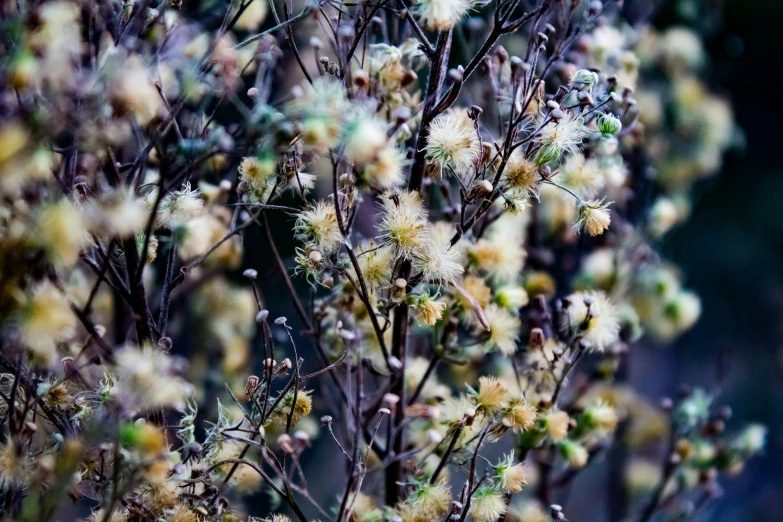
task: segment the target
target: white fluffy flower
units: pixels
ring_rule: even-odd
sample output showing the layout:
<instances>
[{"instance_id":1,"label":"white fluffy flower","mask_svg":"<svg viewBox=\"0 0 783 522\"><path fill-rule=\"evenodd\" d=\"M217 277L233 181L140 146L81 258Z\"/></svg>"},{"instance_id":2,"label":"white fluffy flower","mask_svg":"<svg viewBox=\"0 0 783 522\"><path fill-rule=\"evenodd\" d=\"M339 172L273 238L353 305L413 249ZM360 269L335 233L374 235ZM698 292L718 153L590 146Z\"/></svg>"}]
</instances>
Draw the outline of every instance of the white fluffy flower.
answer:
<instances>
[{"instance_id":1,"label":"white fluffy flower","mask_svg":"<svg viewBox=\"0 0 783 522\"><path fill-rule=\"evenodd\" d=\"M430 124L426 150L428 160L436 164L442 169L448 165L452 167L457 173L464 173L472 167L481 150L481 145L472 121L464 110L457 110L444 113L436 117Z\"/></svg>"},{"instance_id":2,"label":"white fluffy flower","mask_svg":"<svg viewBox=\"0 0 783 522\"><path fill-rule=\"evenodd\" d=\"M551 121L543 126L537 138L540 148L534 159L536 165L544 165L557 161L564 154L573 154L577 152L582 142L589 134L583 123L581 116L577 116L569 111L565 111L564 116L556 121Z\"/></svg>"},{"instance_id":3,"label":"white fluffy flower","mask_svg":"<svg viewBox=\"0 0 783 522\"><path fill-rule=\"evenodd\" d=\"M569 296L564 321L568 327L590 345L591 349L598 351L603 351L618 341L620 328L618 312L605 293L598 291L585 292L578 292Z\"/></svg>"},{"instance_id":4,"label":"white fluffy flower","mask_svg":"<svg viewBox=\"0 0 783 522\"><path fill-rule=\"evenodd\" d=\"M448 30L453 28L471 8L473 4L471 0L418 0L417 5L417 12L428 29L440 31Z\"/></svg>"},{"instance_id":5,"label":"white fluffy flower","mask_svg":"<svg viewBox=\"0 0 783 522\"><path fill-rule=\"evenodd\" d=\"M586 159L584 154L579 153L568 156L560 167L560 180L564 185L583 197L593 197L605 186L605 180L598 162L594 159Z\"/></svg>"},{"instance_id":6,"label":"white fluffy flower","mask_svg":"<svg viewBox=\"0 0 783 522\"><path fill-rule=\"evenodd\" d=\"M454 248L450 248L449 242L438 241L431 239L426 242L422 252L418 254L412 265L423 274L425 280L431 282L436 283L447 284L452 283L461 276L464 270L462 263L462 256L458 249Z\"/></svg>"},{"instance_id":7,"label":"white fluffy flower","mask_svg":"<svg viewBox=\"0 0 783 522\"><path fill-rule=\"evenodd\" d=\"M607 204L597 201L588 201L579 203L578 212L578 219L574 227L580 231L584 229L590 236L597 236L602 234L609 226L611 222L610 212L608 207L611 203Z\"/></svg>"}]
</instances>

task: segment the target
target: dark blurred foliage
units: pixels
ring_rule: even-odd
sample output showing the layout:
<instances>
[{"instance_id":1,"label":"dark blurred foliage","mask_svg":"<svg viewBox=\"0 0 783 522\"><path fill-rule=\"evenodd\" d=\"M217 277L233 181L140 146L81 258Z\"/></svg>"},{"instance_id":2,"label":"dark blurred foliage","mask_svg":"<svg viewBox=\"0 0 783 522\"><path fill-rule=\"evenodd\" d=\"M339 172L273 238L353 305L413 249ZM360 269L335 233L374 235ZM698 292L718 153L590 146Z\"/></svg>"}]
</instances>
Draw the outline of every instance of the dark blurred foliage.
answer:
<instances>
[{"instance_id":1,"label":"dark blurred foliage","mask_svg":"<svg viewBox=\"0 0 783 522\"><path fill-rule=\"evenodd\" d=\"M766 457L753 460L742 475L726 484L726 495L698 519L704 521L783 521L783 359L783 155L783 106L775 101L779 95L780 58L783 39L783 3L778 0L749 0L699 1L668 0L656 15L655 24L662 27L683 23L702 30L710 58L712 88L731 98L738 123L744 132L744 147L729 154L720 175L698 185L692 219L666 236L662 252L683 269L687 283L702 296L703 316L695 328L679 339L674 346L657 351L647 347L645 356L635 359L631 373L634 384L653 397L674 393L682 383L720 390L719 402L732 405L735 421L761 421L770 427Z\"/></svg>"}]
</instances>

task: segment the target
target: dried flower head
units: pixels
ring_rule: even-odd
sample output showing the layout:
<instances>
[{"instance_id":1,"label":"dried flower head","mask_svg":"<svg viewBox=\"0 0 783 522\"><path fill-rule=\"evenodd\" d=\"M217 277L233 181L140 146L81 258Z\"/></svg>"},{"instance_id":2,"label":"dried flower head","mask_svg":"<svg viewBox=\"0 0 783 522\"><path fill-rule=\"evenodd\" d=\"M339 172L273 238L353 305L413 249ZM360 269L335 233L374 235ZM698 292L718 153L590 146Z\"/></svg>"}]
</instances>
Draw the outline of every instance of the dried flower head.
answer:
<instances>
[{"instance_id":1,"label":"dried flower head","mask_svg":"<svg viewBox=\"0 0 783 522\"><path fill-rule=\"evenodd\" d=\"M157 220L160 226L172 229L179 225L187 222L202 215L204 208L204 201L198 189L192 190L188 182L181 190L171 193L164 197L158 209ZM154 193L149 196L147 201L153 200Z\"/></svg>"},{"instance_id":2,"label":"dried flower head","mask_svg":"<svg viewBox=\"0 0 783 522\"><path fill-rule=\"evenodd\" d=\"M339 228L335 207L333 203L321 200L307 209L302 211L298 216L295 226L295 231L314 243L323 251L328 253L337 250L342 243L342 234Z\"/></svg>"},{"instance_id":3,"label":"dried flower head","mask_svg":"<svg viewBox=\"0 0 783 522\"><path fill-rule=\"evenodd\" d=\"M495 475L498 485L504 493L519 493L527 483L527 470L522 462L514 464L514 456L513 452L499 461L494 467Z\"/></svg>"},{"instance_id":4,"label":"dried flower head","mask_svg":"<svg viewBox=\"0 0 783 522\"><path fill-rule=\"evenodd\" d=\"M571 111L566 111L563 117L556 121L549 121L544 124L537 138L540 147L534 159L534 163L540 166L555 162L564 154L573 154L577 152L582 142L589 134L583 123L581 116L575 115Z\"/></svg>"},{"instance_id":5,"label":"dried flower head","mask_svg":"<svg viewBox=\"0 0 783 522\"><path fill-rule=\"evenodd\" d=\"M534 162L525 157L520 148L514 150L510 156L503 172L504 180L513 188L518 189L533 197L537 197L537 192L536 183L538 168Z\"/></svg>"},{"instance_id":6,"label":"dried flower head","mask_svg":"<svg viewBox=\"0 0 783 522\"><path fill-rule=\"evenodd\" d=\"M414 315L417 321L430 326L435 325L441 318L446 307L445 303L438 301L426 292L418 295L414 294L408 296L408 301L410 308Z\"/></svg>"},{"instance_id":7,"label":"dried flower head","mask_svg":"<svg viewBox=\"0 0 783 522\"><path fill-rule=\"evenodd\" d=\"M593 291L585 293L575 293L568 297L569 305L564 316L568 327L588 343L592 350L603 351L618 341L620 327L618 314L615 307L604 293L600 291Z\"/></svg>"},{"instance_id":8,"label":"dried flower head","mask_svg":"<svg viewBox=\"0 0 783 522\"><path fill-rule=\"evenodd\" d=\"M502 420L503 424L509 427L515 433L527 430L532 427L535 422L537 413L535 407L520 399L511 399L504 410Z\"/></svg>"},{"instance_id":9,"label":"dried flower head","mask_svg":"<svg viewBox=\"0 0 783 522\"><path fill-rule=\"evenodd\" d=\"M506 511L507 507L502 494L493 487L488 485L481 485L475 492L472 498L470 509L470 513L476 522L490 522L495 521L503 515Z\"/></svg>"},{"instance_id":10,"label":"dried flower head","mask_svg":"<svg viewBox=\"0 0 783 522\"><path fill-rule=\"evenodd\" d=\"M193 394L193 387L177 375L175 364L170 356L157 348L148 346L140 348L132 346L127 346L117 352L115 365L113 371L117 380L116 400L121 400L128 409L145 411L163 407L172 407L183 410L187 399Z\"/></svg>"},{"instance_id":11,"label":"dried flower head","mask_svg":"<svg viewBox=\"0 0 783 522\"><path fill-rule=\"evenodd\" d=\"M454 283L462 274L464 270L462 263L462 256L458 249L451 247L448 240L441 242L435 239L427 240L422 248L418 253L412 265L422 274L424 280L432 283L449 284Z\"/></svg>"},{"instance_id":12,"label":"dried flower head","mask_svg":"<svg viewBox=\"0 0 783 522\"><path fill-rule=\"evenodd\" d=\"M58 341L68 339L74 335L77 320L67 296L50 281L46 280L34 288L25 301L19 324L21 341L29 347L37 362L47 366L53 363L56 357L56 345Z\"/></svg>"},{"instance_id":13,"label":"dried flower head","mask_svg":"<svg viewBox=\"0 0 783 522\"><path fill-rule=\"evenodd\" d=\"M458 174L464 173L471 169L478 158L481 151L481 143L472 121L465 110L451 110L436 117L429 126L429 132L427 140L426 155L429 161L439 166L441 171L448 166L452 168Z\"/></svg>"},{"instance_id":14,"label":"dried flower head","mask_svg":"<svg viewBox=\"0 0 783 522\"><path fill-rule=\"evenodd\" d=\"M558 410L552 410L542 417L548 436L554 441L561 441L567 436L570 420L569 416L566 412Z\"/></svg>"},{"instance_id":15,"label":"dried flower head","mask_svg":"<svg viewBox=\"0 0 783 522\"><path fill-rule=\"evenodd\" d=\"M403 168L406 160L404 152L392 145L387 145L378 151L373 160L366 165L364 171L372 184L382 189L390 189L400 184L404 181Z\"/></svg>"},{"instance_id":16,"label":"dried flower head","mask_svg":"<svg viewBox=\"0 0 783 522\"><path fill-rule=\"evenodd\" d=\"M479 388L477 392L473 392L473 399L478 408L488 412L493 412L501 408L506 402L508 394L508 390L496 377L488 376L483 376L479 378Z\"/></svg>"},{"instance_id":17,"label":"dried flower head","mask_svg":"<svg viewBox=\"0 0 783 522\"><path fill-rule=\"evenodd\" d=\"M383 217L379 227L382 232L382 238L395 248L398 256L407 259L411 259L415 253L422 247L426 238L426 232L428 223L426 210L422 206L421 197L417 192L401 191L387 194L383 197Z\"/></svg>"},{"instance_id":18,"label":"dried flower head","mask_svg":"<svg viewBox=\"0 0 783 522\"><path fill-rule=\"evenodd\" d=\"M560 167L558 177L561 183L582 197L594 197L604 186L605 180L598 163L595 159L586 159L584 155L580 153L568 155Z\"/></svg>"},{"instance_id":19,"label":"dried flower head","mask_svg":"<svg viewBox=\"0 0 783 522\"><path fill-rule=\"evenodd\" d=\"M507 356L513 355L517 349L518 334L521 323L517 316L512 314L507 308L497 306L494 303L487 306L484 310L485 317L490 328L490 335L487 346L491 349L496 349Z\"/></svg>"},{"instance_id":20,"label":"dried flower head","mask_svg":"<svg viewBox=\"0 0 783 522\"><path fill-rule=\"evenodd\" d=\"M436 484L425 483L415 484L415 489L405 501L404 504L413 510L414 515L418 519L430 519L444 515L447 511L451 503L452 498L450 489L448 485L444 480Z\"/></svg>"},{"instance_id":21,"label":"dried flower head","mask_svg":"<svg viewBox=\"0 0 783 522\"><path fill-rule=\"evenodd\" d=\"M277 163L272 155L263 155L259 157L244 157L238 168L241 180L244 181L251 191L259 198L265 194L269 187L270 180L275 176L277 168Z\"/></svg>"},{"instance_id":22,"label":"dried flower head","mask_svg":"<svg viewBox=\"0 0 783 522\"><path fill-rule=\"evenodd\" d=\"M67 199L62 199L60 201L42 206L37 216L36 225L33 236L46 252L49 259L55 264L69 266L73 265L78 259L81 249L88 245L90 240L87 231L87 221L81 209Z\"/></svg>"},{"instance_id":23,"label":"dried flower head","mask_svg":"<svg viewBox=\"0 0 783 522\"><path fill-rule=\"evenodd\" d=\"M578 219L574 227L576 230L585 230L590 236L598 236L608 229L611 222L609 207L611 203L606 203L595 201L584 201L579 203L578 210Z\"/></svg>"},{"instance_id":24,"label":"dried flower head","mask_svg":"<svg viewBox=\"0 0 783 522\"><path fill-rule=\"evenodd\" d=\"M474 3L470 0L417 0L417 12L428 29L440 31L446 31L452 29L467 13L471 8Z\"/></svg>"},{"instance_id":25,"label":"dried flower head","mask_svg":"<svg viewBox=\"0 0 783 522\"><path fill-rule=\"evenodd\" d=\"M395 258L395 254L393 248L389 246L377 245L373 241L359 246L357 254L360 268L366 283L371 288L378 288L388 284L389 286L392 273L392 268Z\"/></svg>"},{"instance_id":26,"label":"dried flower head","mask_svg":"<svg viewBox=\"0 0 783 522\"><path fill-rule=\"evenodd\" d=\"M345 132L345 153L348 159L358 164L366 164L372 162L387 145L387 126L385 122L375 117L368 110L359 110L346 125Z\"/></svg>"}]
</instances>

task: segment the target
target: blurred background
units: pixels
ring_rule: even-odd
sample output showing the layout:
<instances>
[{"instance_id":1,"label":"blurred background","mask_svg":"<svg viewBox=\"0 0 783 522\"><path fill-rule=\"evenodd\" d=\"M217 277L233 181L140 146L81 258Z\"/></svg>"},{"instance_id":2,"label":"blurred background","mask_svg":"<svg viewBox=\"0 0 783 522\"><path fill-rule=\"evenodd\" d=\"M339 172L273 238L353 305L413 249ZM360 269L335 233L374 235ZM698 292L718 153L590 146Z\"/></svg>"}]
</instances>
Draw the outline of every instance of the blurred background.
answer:
<instances>
[{"instance_id":1,"label":"blurred background","mask_svg":"<svg viewBox=\"0 0 783 522\"><path fill-rule=\"evenodd\" d=\"M632 358L631 381L652 398L674 393L681 383L721 389L720 402L732 405L736 421L761 421L770 427L766 458L752 459L744 473L725 484L726 494L698 519L706 521L783 521L783 333L783 153L783 106L775 101L779 91L780 56L783 49L783 3L778 0L666 0L655 16L655 24L662 27L684 23L702 30L711 62L712 88L731 98L737 122L744 132L744 147L728 154L721 174L696 186L697 195L691 219L667 235L661 247L663 254L682 267L688 285L702 296L703 312L700 322L668 349L643 348L644 357ZM722 383L719 376L728 371Z\"/></svg>"}]
</instances>

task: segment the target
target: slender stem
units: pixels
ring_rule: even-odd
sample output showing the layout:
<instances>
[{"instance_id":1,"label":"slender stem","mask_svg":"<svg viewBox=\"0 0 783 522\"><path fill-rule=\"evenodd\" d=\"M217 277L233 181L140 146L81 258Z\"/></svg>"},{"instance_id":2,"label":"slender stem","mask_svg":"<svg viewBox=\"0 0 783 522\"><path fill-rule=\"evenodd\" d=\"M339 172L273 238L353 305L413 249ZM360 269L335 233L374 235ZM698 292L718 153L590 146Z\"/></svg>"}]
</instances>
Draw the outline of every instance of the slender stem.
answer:
<instances>
[{"instance_id":1,"label":"slender stem","mask_svg":"<svg viewBox=\"0 0 783 522\"><path fill-rule=\"evenodd\" d=\"M287 270L277 249L275 243L271 234L271 230L265 213L261 212L261 227L264 231L267 243L274 258L281 276L286 287L293 302L298 315L309 331L312 331L312 324L306 313L301 301L298 296Z\"/></svg>"},{"instance_id":2,"label":"slender stem","mask_svg":"<svg viewBox=\"0 0 783 522\"><path fill-rule=\"evenodd\" d=\"M165 336L167 327L171 297L171 290L170 283L174 274L174 267L176 259L176 247L172 239L168 255L164 282L162 288L162 295L158 321L158 328L161 338Z\"/></svg>"},{"instance_id":3,"label":"slender stem","mask_svg":"<svg viewBox=\"0 0 783 522\"><path fill-rule=\"evenodd\" d=\"M471 459L471 466L468 478L468 489L467 487L468 494L467 501L465 504L464 509L459 522L464 522L466 519L470 511L472 495L474 492L473 484L474 486L476 464L479 451L484 439L493 425L493 421L489 421L482 431L477 443L474 453Z\"/></svg>"},{"instance_id":4,"label":"slender stem","mask_svg":"<svg viewBox=\"0 0 783 522\"><path fill-rule=\"evenodd\" d=\"M430 484L435 484L436 480L443 469L446 465L455 447L457 442L463 431L465 426L465 421L463 418L458 425L446 450L441 459L430 480Z\"/></svg>"},{"instance_id":5,"label":"slender stem","mask_svg":"<svg viewBox=\"0 0 783 522\"><path fill-rule=\"evenodd\" d=\"M140 269L142 262L139 258L136 242L134 238L124 240L124 251L127 269L128 282L130 287L131 299L131 306L133 310L138 342L142 344L152 340L153 332L152 320L146 296L145 286L142 278L136 278L135 275Z\"/></svg>"},{"instance_id":6,"label":"slender stem","mask_svg":"<svg viewBox=\"0 0 783 522\"><path fill-rule=\"evenodd\" d=\"M275 26L251 37L236 45L234 49L240 49L260 39L265 35L283 28L308 17L312 11L312 8L306 7L297 15L285 21L279 23Z\"/></svg>"},{"instance_id":7,"label":"slender stem","mask_svg":"<svg viewBox=\"0 0 783 522\"><path fill-rule=\"evenodd\" d=\"M423 390L428 380L434 371L441 359L440 354L436 352L429 364L427 368L416 389L409 399L408 402L409 405L415 403L418 398Z\"/></svg>"},{"instance_id":8,"label":"slender stem","mask_svg":"<svg viewBox=\"0 0 783 522\"><path fill-rule=\"evenodd\" d=\"M427 139L429 132L429 126L435 116L434 112L446 73L452 38L452 30L439 32L435 50L430 68L421 122L417 139L415 155L408 186L410 190L419 190L423 180L426 161L426 153Z\"/></svg>"},{"instance_id":9,"label":"slender stem","mask_svg":"<svg viewBox=\"0 0 783 522\"><path fill-rule=\"evenodd\" d=\"M653 516L659 507L661 498L668 482L677 468L679 463L677 460L672 458L676 439L676 431L673 421L670 425L670 435L663 461L661 477L648 502L640 515L638 522L648 522Z\"/></svg>"}]
</instances>

